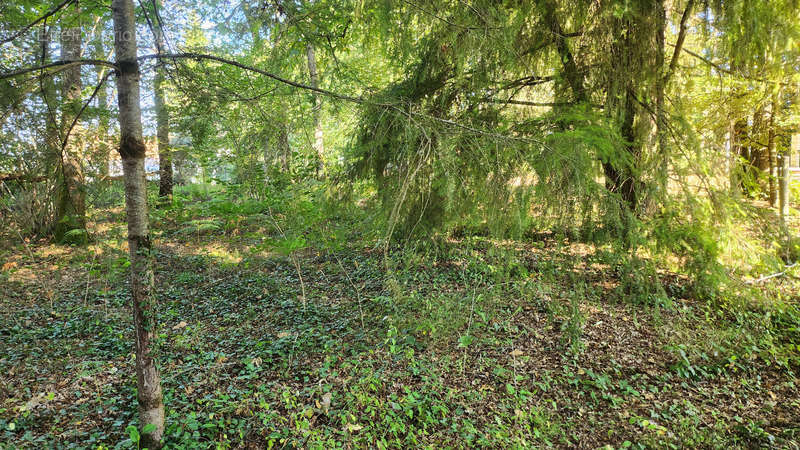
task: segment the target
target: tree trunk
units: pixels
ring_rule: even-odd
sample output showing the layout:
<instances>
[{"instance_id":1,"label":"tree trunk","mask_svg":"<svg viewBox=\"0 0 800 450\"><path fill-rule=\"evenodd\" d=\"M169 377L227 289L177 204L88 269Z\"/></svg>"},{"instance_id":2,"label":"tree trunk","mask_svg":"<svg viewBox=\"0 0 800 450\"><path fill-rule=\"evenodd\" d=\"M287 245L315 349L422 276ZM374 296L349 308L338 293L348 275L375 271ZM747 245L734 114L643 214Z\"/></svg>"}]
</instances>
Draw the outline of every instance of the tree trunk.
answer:
<instances>
[{"instance_id":1,"label":"tree trunk","mask_svg":"<svg viewBox=\"0 0 800 450\"><path fill-rule=\"evenodd\" d=\"M779 196L779 207L780 221L782 226L785 227L789 210L790 196L789 186L791 177L790 166L791 153L788 148L782 147L778 158L779 168L778 172Z\"/></svg>"},{"instance_id":2,"label":"tree trunk","mask_svg":"<svg viewBox=\"0 0 800 450\"><path fill-rule=\"evenodd\" d=\"M612 20L612 40L609 47L610 57L609 73L606 89L606 113L617 126L620 134L624 141L621 145L623 151L619 156L603 163L607 189L613 193L618 193L627 210L639 215L646 174L642 166L644 150L658 144L656 122L649 110L660 105L651 104L657 102L663 88L664 66L663 46L666 15L663 0L649 0L636 3L633 9ZM650 174L654 177L659 174Z\"/></svg>"},{"instance_id":3,"label":"tree trunk","mask_svg":"<svg viewBox=\"0 0 800 450\"><path fill-rule=\"evenodd\" d=\"M61 121L60 170L58 186L55 196L55 221L53 234L56 241L63 241L70 230L86 230L84 173L83 172L78 125L72 126L81 109L81 96L82 86L80 65L63 70L62 75L62 95L63 105ZM78 22L80 16L77 2L74 11L67 19L72 26L61 29L61 60L80 59L82 42L81 28Z\"/></svg>"},{"instance_id":4,"label":"tree trunk","mask_svg":"<svg viewBox=\"0 0 800 450\"><path fill-rule=\"evenodd\" d=\"M44 154L46 155L44 169L48 179L55 180L57 189L61 170L61 147L59 142L56 103L56 87L52 76L40 78L40 94L45 107ZM52 208L47 210L42 216L37 214L31 230L38 234L53 233L56 222L55 213L55 200L45 205ZM41 65L52 62L50 45L54 30L54 26L48 26L45 22L41 29ZM49 191L53 186L48 183L46 188L54 200L56 191Z\"/></svg>"},{"instance_id":5,"label":"tree trunk","mask_svg":"<svg viewBox=\"0 0 800 450\"><path fill-rule=\"evenodd\" d=\"M556 6L552 0L547 0L542 3L542 12L555 41L555 45L562 62L563 77L567 82L573 93L574 98L577 103L585 103L588 99L588 95L585 88L584 78L579 70L562 29L560 20L557 16Z\"/></svg>"},{"instance_id":6,"label":"tree trunk","mask_svg":"<svg viewBox=\"0 0 800 450\"><path fill-rule=\"evenodd\" d=\"M159 196L163 198L168 198L172 196L173 182L173 173L171 153L169 146L169 117L167 108L165 102L165 95L163 86L165 79L163 62L159 62L156 72L154 82L154 101L156 113L157 127L158 157L159 155ZM161 52L164 46L164 39L162 34L160 28L156 28L156 45L159 52Z\"/></svg>"},{"instance_id":7,"label":"tree trunk","mask_svg":"<svg viewBox=\"0 0 800 450\"><path fill-rule=\"evenodd\" d=\"M774 92L771 99L771 107L768 128L768 133L767 152L769 175L768 179L769 199L770 206L773 207L776 205L777 197L777 184L776 182L777 170L775 146L776 132L776 116L779 112L778 93Z\"/></svg>"},{"instance_id":8,"label":"tree trunk","mask_svg":"<svg viewBox=\"0 0 800 450\"><path fill-rule=\"evenodd\" d=\"M730 184L733 191L739 193L743 192L745 180L746 166L744 162L747 153L747 149L744 142L747 131L747 124L746 120L738 119L734 122L732 129L731 142L731 158L732 162L730 172L731 181Z\"/></svg>"},{"instance_id":9,"label":"tree trunk","mask_svg":"<svg viewBox=\"0 0 800 450\"><path fill-rule=\"evenodd\" d=\"M688 21L693 12L695 0L689 0L686 5L680 21L677 38L669 64L664 75L658 82L656 98L656 127L657 145L659 156L659 185L660 193L664 199L669 195L668 191L669 185L669 165L670 159L667 135L668 120L665 102L666 91L678 64L688 30ZM662 49L662 55L665 48L666 16L664 16L658 31L659 45ZM666 8L662 11L666 14Z\"/></svg>"},{"instance_id":10,"label":"tree trunk","mask_svg":"<svg viewBox=\"0 0 800 450\"><path fill-rule=\"evenodd\" d=\"M265 133L263 151L263 170L267 180L270 174L270 166L277 161L282 171L288 175L290 165L291 153L287 120L279 114L277 117L271 118L275 123L275 134ZM260 49L264 44L262 33L263 21L245 1L242 6L248 25L255 49ZM263 32L273 38L270 45L275 46L281 33L279 29L286 25L278 21L273 29ZM312 80L317 80L315 59ZM274 138L274 149L270 147L272 138ZM322 135L320 129L320 146Z\"/></svg>"},{"instance_id":11,"label":"tree trunk","mask_svg":"<svg viewBox=\"0 0 800 450\"><path fill-rule=\"evenodd\" d=\"M288 175L290 169L289 164L291 155L291 151L289 143L288 128L285 122L280 122L278 125L278 133L276 137L277 145L277 154L279 163L282 171Z\"/></svg>"},{"instance_id":12,"label":"tree trunk","mask_svg":"<svg viewBox=\"0 0 800 450\"><path fill-rule=\"evenodd\" d=\"M758 169L756 172L759 178L769 170L768 148L761 144L766 131L767 139L769 130L764 130L769 124L769 120L765 120L766 110L762 105L754 111L753 122L753 135L751 141L751 155L753 168Z\"/></svg>"},{"instance_id":13,"label":"tree trunk","mask_svg":"<svg viewBox=\"0 0 800 450\"><path fill-rule=\"evenodd\" d=\"M633 212L638 208L639 193L637 177L634 173L635 167L641 156L642 144L638 142L634 125L636 110L631 93L629 91L619 116L621 121L619 124L621 135L624 140L623 146L626 152L631 158L631 162L627 164L611 161L603 164L604 173L606 177L606 188L609 192L618 194L625 205Z\"/></svg>"},{"instance_id":14,"label":"tree trunk","mask_svg":"<svg viewBox=\"0 0 800 450\"><path fill-rule=\"evenodd\" d=\"M153 287L154 279L150 252L151 246L148 227L146 184L144 164L145 146L143 141L139 92L139 65L137 61L136 26L132 0L112 0L116 58L118 67L117 82L120 134L120 146L118 150L123 163L128 231L129 256L131 261L130 283L136 340L135 345L139 419L142 429L140 446L152 449L160 448L164 430L164 411L160 375L155 363L153 352L153 340L156 336L157 320Z\"/></svg>"},{"instance_id":15,"label":"tree trunk","mask_svg":"<svg viewBox=\"0 0 800 450\"><path fill-rule=\"evenodd\" d=\"M109 167L111 146L108 141L108 133L110 128L108 110L108 95L107 86L103 85L99 90L97 94L97 107L99 112L98 123L99 127L98 132L98 140L99 178L102 180L107 180L109 175ZM94 51L96 59L105 59L105 52L103 46L102 39L97 38L95 41ZM98 83L105 77L108 70L107 67L98 65L96 69L97 79Z\"/></svg>"},{"instance_id":16,"label":"tree trunk","mask_svg":"<svg viewBox=\"0 0 800 450\"><path fill-rule=\"evenodd\" d=\"M312 95L312 110L314 126L314 139L313 146L318 158L318 171L324 175L325 170L324 157L324 153L323 132L321 122L321 100L319 94L315 92ZM310 44L306 46L311 86L315 88L319 88L319 79L316 62L314 47Z\"/></svg>"}]
</instances>

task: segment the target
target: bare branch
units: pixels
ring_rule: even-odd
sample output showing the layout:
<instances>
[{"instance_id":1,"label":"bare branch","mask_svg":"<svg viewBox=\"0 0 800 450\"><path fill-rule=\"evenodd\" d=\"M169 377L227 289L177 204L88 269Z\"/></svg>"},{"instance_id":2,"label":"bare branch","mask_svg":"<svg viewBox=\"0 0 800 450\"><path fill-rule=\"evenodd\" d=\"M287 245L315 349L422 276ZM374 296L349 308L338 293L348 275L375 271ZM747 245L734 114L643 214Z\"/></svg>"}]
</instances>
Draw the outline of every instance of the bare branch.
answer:
<instances>
[{"instance_id":1,"label":"bare branch","mask_svg":"<svg viewBox=\"0 0 800 450\"><path fill-rule=\"evenodd\" d=\"M679 34L675 45L674 46L674 51L667 72L664 77L663 82L664 86L668 83L676 68L681 50L682 51L687 31L687 22L694 5L694 0L689 0L681 18Z\"/></svg>"},{"instance_id":2,"label":"bare branch","mask_svg":"<svg viewBox=\"0 0 800 450\"><path fill-rule=\"evenodd\" d=\"M360 104L367 103L364 99L360 97L349 96L331 91L290 80L258 68L246 65L233 60L228 59L213 55L194 53L188 53L166 54L153 54L140 56L137 60L142 61L153 59L169 59L173 60L182 59L204 60L213 61L233 66L247 71L254 72L288 85L298 88L313 91L327 96Z\"/></svg>"},{"instance_id":3,"label":"bare branch","mask_svg":"<svg viewBox=\"0 0 800 450\"><path fill-rule=\"evenodd\" d=\"M447 125L469 131L477 134L512 140L542 143L538 140L516 136L506 136L485 130L479 129L450 120L422 113L408 111L397 104L372 102L360 97L356 97L342 94L290 80L258 68L243 64L236 61L212 55L196 53L179 53L177 54L154 54L141 56L137 59L141 61L153 59L188 59L213 61L229 65L260 74L290 86L319 93L329 97L355 103L392 109L408 117L415 116L421 117Z\"/></svg>"},{"instance_id":4,"label":"bare branch","mask_svg":"<svg viewBox=\"0 0 800 450\"><path fill-rule=\"evenodd\" d=\"M117 65L109 61L96 59L81 59L79 60L62 60L47 64L15 70L10 72L0 73L0 79L5 79L12 78L29 73L54 68L59 68L62 70L77 65L99 65L117 69Z\"/></svg>"},{"instance_id":5,"label":"bare branch","mask_svg":"<svg viewBox=\"0 0 800 450\"><path fill-rule=\"evenodd\" d=\"M746 80L768 84L773 84L781 86L787 86L791 84L783 81L768 80L770 79L753 77L744 75L722 66L699 54L682 47L682 51L692 56L710 66L719 72ZM676 48L676 44L668 43L666 44Z\"/></svg>"},{"instance_id":6,"label":"bare branch","mask_svg":"<svg viewBox=\"0 0 800 450\"><path fill-rule=\"evenodd\" d=\"M88 100L84 104L83 106L74 118L63 139L61 145L61 150L62 154L67 145L69 137L71 133L78 121L89 105L95 97L103 85L112 74L112 72L105 73L105 75L96 86Z\"/></svg>"},{"instance_id":7,"label":"bare branch","mask_svg":"<svg viewBox=\"0 0 800 450\"><path fill-rule=\"evenodd\" d=\"M553 107L572 106L579 104L576 102L537 102L518 100L489 99L488 99L484 102L499 104L505 104L526 106L543 107ZM591 107L596 108L602 109L603 105L594 104L590 104Z\"/></svg>"},{"instance_id":8,"label":"bare branch","mask_svg":"<svg viewBox=\"0 0 800 450\"><path fill-rule=\"evenodd\" d=\"M66 6L75 1L76 0L64 0L64 1L48 12L44 15L38 18L33 22L29 24L17 32L7 37L0 39L0 45L3 45L12 41L16 39L25 33L40 22L44 20L53 15Z\"/></svg>"}]
</instances>

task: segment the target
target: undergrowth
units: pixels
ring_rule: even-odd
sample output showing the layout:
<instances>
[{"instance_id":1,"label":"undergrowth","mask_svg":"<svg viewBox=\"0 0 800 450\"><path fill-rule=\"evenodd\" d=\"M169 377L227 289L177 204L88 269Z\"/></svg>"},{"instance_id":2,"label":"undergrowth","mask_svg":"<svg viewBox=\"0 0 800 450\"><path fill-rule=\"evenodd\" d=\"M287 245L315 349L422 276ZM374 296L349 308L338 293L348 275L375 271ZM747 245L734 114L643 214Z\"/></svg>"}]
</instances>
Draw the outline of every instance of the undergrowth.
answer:
<instances>
[{"instance_id":1,"label":"undergrowth","mask_svg":"<svg viewBox=\"0 0 800 450\"><path fill-rule=\"evenodd\" d=\"M380 220L363 207L334 205L319 187L304 185L260 192L258 201L243 195L235 184L177 188L171 203L150 211L158 251L155 255L161 329L157 347L167 406L167 441L176 448L256 446L326 448L352 445L384 448L593 446L648 447L797 445L799 400L795 376L800 360L797 286L786 276L767 283L747 284L708 265L720 254L701 229L673 229L671 249L690 239L705 241L707 253L678 253L674 261L648 243L621 253L613 239L593 243L552 229L532 230L519 240L452 232L414 241L381 242ZM135 447L137 433L123 212L111 204L97 213L89 246L62 247L33 242L30 255L20 248L3 249L2 293L2 387L0 391L0 440L21 447ZM696 277L700 266L709 278Z\"/></svg>"}]
</instances>

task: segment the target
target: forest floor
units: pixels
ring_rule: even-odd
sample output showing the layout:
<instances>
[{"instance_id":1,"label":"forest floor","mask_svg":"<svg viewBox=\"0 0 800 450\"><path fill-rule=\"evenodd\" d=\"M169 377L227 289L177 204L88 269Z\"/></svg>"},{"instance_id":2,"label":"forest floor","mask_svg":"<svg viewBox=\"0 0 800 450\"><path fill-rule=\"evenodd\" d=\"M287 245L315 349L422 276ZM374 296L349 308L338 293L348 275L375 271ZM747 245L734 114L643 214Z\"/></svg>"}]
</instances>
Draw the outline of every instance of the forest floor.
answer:
<instances>
[{"instance_id":1,"label":"forest floor","mask_svg":"<svg viewBox=\"0 0 800 450\"><path fill-rule=\"evenodd\" d=\"M800 392L796 362L781 363L777 349L798 344L796 323L780 324L758 312L736 318L732 312L717 314L708 303L687 298L684 278L661 272L658 278L669 297L658 300L649 292L635 292L600 247L557 239L546 233L523 241L496 241L477 237L444 241L436 251L396 248L390 257L342 218L325 218L344 244L318 248L312 239L293 238L283 253L263 243L283 234L280 212L236 210L226 203L215 211L202 202L173 211L153 210L156 274L161 330L157 356L163 374L169 447L323 448L340 447L673 447L798 447L800 443ZM0 249L0 443L14 447L134 448L129 426L137 426L131 316L128 303L124 211L118 207L96 210L91 226L93 242L82 248L36 242ZM774 279L785 284L796 306L798 288L788 280ZM796 328L781 333L769 331L781 326Z\"/></svg>"}]
</instances>

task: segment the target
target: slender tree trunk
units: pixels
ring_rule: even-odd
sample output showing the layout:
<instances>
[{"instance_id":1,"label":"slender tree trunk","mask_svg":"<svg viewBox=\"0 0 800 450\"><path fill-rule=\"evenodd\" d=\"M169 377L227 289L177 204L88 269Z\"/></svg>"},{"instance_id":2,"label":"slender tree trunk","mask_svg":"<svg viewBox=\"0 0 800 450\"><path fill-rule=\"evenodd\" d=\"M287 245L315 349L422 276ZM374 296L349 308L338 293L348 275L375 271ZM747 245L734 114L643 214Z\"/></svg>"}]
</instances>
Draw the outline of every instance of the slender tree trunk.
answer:
<instances>
[{"instance_id":1,"label":"slender tree trunk","mask_svg":"<svg viewBox=\"0 0 800 450\"><path fill-rule=\"evenodd\" d=\"M758 108L754 113L753 120L753 135L751 151L751 155L753 167L759 171L758 175L761 179L762 174L767 172L769 167L768 148L762 145L764 135L768 138L769 131L767 128L769 124L769 119L765 120L766 112L764 106Z\"/></svg>"},{"instance_id":2,"label":"slender tree trunk","mask_svg":"<svg viewBox=\"0 0 800 450\"><path fill-rule=\"evenodd\" d=\"M261 36L261 29L263 24L252 9L248 2L243 2L242 6L244 13L253 42L253 49L261 50L263 44L263 40ZM263 133L263 153L262 168L265 180L269 179L271 166L276 157L270 144L270 133ZM264 121L266 126L266 118Z\"/></svg>"},{"instance_id":3,"label":"slender tree trunk","mask_svg":"<svg viewBox=\"0 0 800 450\"><path fill-rule=\"evenodd\" d=\"M144 163L145 149L142 133L141 112L139 94L139 65L137 61L136 26L132 0L112 0L116 58L119 69L117 77L120 135L120 146L118 150L123 163L128 230L129 255L131 262L130 282L136 340L135 344L138 403L140 427L154 428L142 433L141 447L152 449L160 448L164 430L164 411L160 375L154 358L153 345L157 327L156 300L153 291L154 278L150 252L151 244L148 227L146 184Z\"/></svg>"},{"instance_id":4,"label":"slender tree trunk","mask_svg":"<svg viewBox=\"0 0 800 450\"><path fill-rule=\"evenodd\" d=\"M156 113L157 127L157 135L159 162L159 196L163 198L168 198L172 196L173 182L173 171L171 153L169 146L169 119L168 110L165 103L165 94L163 86L165 81L163 62L159 62L156 72L154 82L154 100ZM164 38L160 28L156 27L156 45L160 53L164 46Z\"/></svg>"},{"instance_id":5,"label":"slender tree trunk","mask_svg":"<svg viewBox=\"0 0 800 450\"><path fill-rule=\"evenodd\" d=\"M52 174L57 184L56 189L60 188L61 168L61 147L58 136L58 128L56 102L56 88L52 77L43 77L40 81L41 94L43 102L46 108L46 118L44 142L47 159L46 171L48 175ZM51 63L51 53L50 44L54 32L53 27L43 23L42 29L41 48L41 64ZM53 232L56 221L56 202L52 203L53 208L36 226L36 231L43 233ZM59 192L54 190L53 194Z\"/></svg>"},{"instance_id":6,"label":"slender tree trunk","mask_svg":"<svg viewBox=\"0 0 800 450\"><path fill-rule=\"evenodd\" d=\"M776 116L779 112L778 93L774 92L771 99L771 107L768 128L767 154L769 169L768 185L769 193L769 202L772 207L776 206L777 196L777 170L775 146L776 134Z\"/></svg>"},{"instance_id":7,"label":"slender tree trunk","mask_svg":"<svg viewBox=\"0 0 800 450\"><path fill-rule=\"evenodd\" d=\"M314 139L313 146L318 158L318 171L324 174L325 170L324 157L324 152L323 133L321 121L321 98L317 93L313 93L312 98L312 110L314 126ZM315 51L313 45L309 44L306 47L308 64L311 86L315 88L319 88L319 79L316 62Z\"/></svg>"},{"instance_id":8,"label":"slender tree trunk","mask_svg":"<svg viewBox=\"0 0 800 450\"><path fill-rule=\"evenodd\" d=\"M63 105L61 121L61 167L59 184L55 197L55 221L53 233L56 241L63 241L67 232L74 230L86 230L85 205L85 189L81 147L78 124L72 125L81 110L81 96L82 86L80 65L63 70L62 75L62 95ZM67 19L70 26L61 30L61 60L80 59L82 43L81 28L79 24L79 5L75 3L75 10Z\"/></svg>"},{"instance_id":9,"label":"slender tree trunk","mask_svg":"<svg viewBox=\"0 0 800 450\"><path fill-rule=\"evenodd\" d=\"M606 176L606 187L609 192L618 194L630 211L636 211L638 207L639 196L638 181L634 171L641 156L642 144L638 141L634 124L636 109L632 95L629 91L626 100L620 110L619 117L620 121L619 125L622 138L625 140L623 147L632 160L629 167L615 162L608 162L603 164L604 172Z\"/></svg>"},{"instance_id":10,"label":"slender tree trunk","mask_svg":"<svg viewBox=\"0 0 800 450\"><path fill-rule=\"evenodd\" d=\"M789 186L791 177L790 166L791 153L788 148L782 147L778 158L779 168L778 172L779 196L779 212L781 225L785 227L789 210L790 196Z\"/></svg>"},{"instance_id":11,"label":"slender tree trunk","mask_svg":"<svg viewBox=\"0 0 800 450\"><path fill-rule=\"evenodd\" d=\"M276 139L277 143L276 147L279 163L282 171L287 175L290 169L289 164L291 155L291 151L289 141L288 128L285 122L280 122L278 125L278 133Z\"/></svg>"},{"instance_id":12,"label":"slender tree trunk","mask_svg":"<svg viewBox=\"0 0 800 450\"><path fill-rule=\"evenodd\" d=\"M657 116L656 121L656 133L658 141L658 149L660 160L660 168L659 187L663 197L668 196L669 180L669 163L670 159L667 133L668 122L665 101L666 91L678 64L688 30L688 21L693 12L695 0L688 0L682 14L678 30L678 34L671 58L665 74L659 81L660 83L657 88L656 105ZM660 23L664 25L658 29L660 46L663 50L665 46L666 14ZM664 8L664 15L668 8Z\"/></svg>"},{"instance_id":13,"label":"slender tree trunk","mask_svg":"<svg viewBox=\"0 0 800 450\"><path fill-rule=\"evenodd\" d=\"M111 146L108 141L108 133L110 128L108 110L108 93L107 86L103 85L99 90L97 94L97 106L99 113L98 122L99 128L97 133L99 138L98 143L99 175L101 180L107 180L109 175L109 167ZM105 53L102 41L98 36L95 40L94 51L96 59L105 59ZM108 70L107 67L98 65L96 73L98 83L105 77Z\"/></svg>"},{"instance_id":14,"label":"slender tree trunk","mask_svg":"<svg viewBox=\"0 0 800 450\"><path fill-rule=\"evenodd\" d=\"M262 171L264 176L264 180L268 180L270 173L270 163L272 159L272 153L270 145L270 141L268 136L264 136L262 151L262 156L261 160L262 166Z\"/></svg>"},{"instance_id":15,"label":"slender tree trunk","mask_svg":"<svg viewBox=\"0 0 800 450\"><path fill-rule=\"evenodd\" d=\"M725 167L725 174L728 184L728 190L731 191L733 186L732 179L731 162L732 158L733 140L733 124L731 121L728 125L726 134L725 135L725 157L724 161Z\"/></svg>"},{"instance_id":16,"label":"slender tree trunk","mask_svg":"<svg viewBox=\"0 0 800 450\"><path fill-rule=\"evenodd\" d=\"M731 173L731 188L738 193L742 193L744 189L746 168L745 160L747 152L744 142L747 131L747 124L746 120L738 119L734 122L732 129L731 146L731 157L732 161L730 173Z\"/></svg>"}]
</instances>

